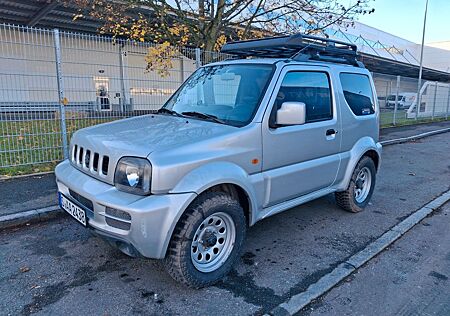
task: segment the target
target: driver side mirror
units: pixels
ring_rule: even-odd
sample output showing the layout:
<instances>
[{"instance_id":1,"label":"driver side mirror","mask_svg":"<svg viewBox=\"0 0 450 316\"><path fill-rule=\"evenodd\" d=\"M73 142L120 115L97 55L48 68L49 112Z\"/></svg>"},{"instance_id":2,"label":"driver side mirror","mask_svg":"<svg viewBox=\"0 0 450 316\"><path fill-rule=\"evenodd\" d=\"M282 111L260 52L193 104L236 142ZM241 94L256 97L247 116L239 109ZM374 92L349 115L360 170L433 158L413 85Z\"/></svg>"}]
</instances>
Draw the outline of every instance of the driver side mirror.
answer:
<instances>
[{"instance_id":1,"label":"driver side mirror","mask_svg":"<svg viewBox=\"0 0 450 316\"><path fill-rule=\"evenodd\" d=\"M305 124L306 118L306 107L305 103L301 102L284 102L278 110L276 116L276 123L278 126L291 125L300 125Z\"/></svg>"}]
</instances>

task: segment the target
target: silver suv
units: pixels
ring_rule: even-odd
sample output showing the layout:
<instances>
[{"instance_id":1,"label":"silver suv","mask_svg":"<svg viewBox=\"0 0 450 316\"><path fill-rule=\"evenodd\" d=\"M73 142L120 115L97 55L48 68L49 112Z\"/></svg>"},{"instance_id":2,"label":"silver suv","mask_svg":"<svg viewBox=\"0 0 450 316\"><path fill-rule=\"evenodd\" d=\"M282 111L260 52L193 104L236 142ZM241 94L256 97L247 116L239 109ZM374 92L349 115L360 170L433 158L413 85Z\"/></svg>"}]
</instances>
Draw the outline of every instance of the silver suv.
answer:
<instances>
[{"instance_id":1,"label":"silver suv","mask_svg":"<svg viewBox=\"0 0 450 316\"><path fill-rule=\"evenodd\" d=\"M301 35L293 35L259 40L229 43L222 50L238 58L210 64L199 69L191 76L156 114L135 117L82 129L73 134L70 146L70 158L56 166L56 172L60 206L81 223L128 255L162 259L170 275L176 280L197 288L212 284L225 276L239 257L248 227L263 219L333 192L339 206L350 212L359 212L368 204L374 189L376 174L380 164L381 146L379 142L379 108L371 75L356 59L356 47L345 43Z\"/></svg>"}]
</instances>

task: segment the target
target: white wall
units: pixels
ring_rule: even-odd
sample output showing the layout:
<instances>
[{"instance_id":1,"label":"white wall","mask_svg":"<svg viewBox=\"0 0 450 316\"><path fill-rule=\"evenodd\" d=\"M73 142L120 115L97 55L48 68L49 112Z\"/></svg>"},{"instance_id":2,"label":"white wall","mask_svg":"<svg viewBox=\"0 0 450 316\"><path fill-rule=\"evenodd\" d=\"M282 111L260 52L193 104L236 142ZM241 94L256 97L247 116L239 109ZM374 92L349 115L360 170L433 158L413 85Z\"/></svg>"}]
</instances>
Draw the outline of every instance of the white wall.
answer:
<instances>
[{"instance_id":1,"label":"white wall","mask_svg":"<svg viewBox=\"0 0 450 316\"><path fill-rule=\"evenodd\" d=\"M437 42L427 43L424 49L424 63L431 68L439 69L450 73L450 41L444 41L442 42Z\"/></svg>"}]
</instances>

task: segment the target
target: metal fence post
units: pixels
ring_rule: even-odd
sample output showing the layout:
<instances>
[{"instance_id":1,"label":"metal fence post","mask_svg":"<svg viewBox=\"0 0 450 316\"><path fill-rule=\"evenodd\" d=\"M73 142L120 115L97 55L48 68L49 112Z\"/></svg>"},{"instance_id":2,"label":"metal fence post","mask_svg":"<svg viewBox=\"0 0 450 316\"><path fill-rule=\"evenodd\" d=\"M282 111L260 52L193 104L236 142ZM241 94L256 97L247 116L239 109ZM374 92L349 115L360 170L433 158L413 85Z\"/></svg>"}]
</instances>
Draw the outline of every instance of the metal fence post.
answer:
<instances>
[{"instance_id":1,"label":"metal fence post","mask_svg":"<svg viewBox=\"0 0 450 316\"><path fill-rule=\"evenodd\" d=\"M183 54L180 54L180 79L181 85L184 81L184 61Z\"/></svg>"},{"instance_id":2,"label":"metal fence post","mask_svg":"<svg viewBox=\"0 0 450 316\"><path fill-rule=\"evenodd\" d=\"M421 93L420 93L422 86L422 80L420 77L418 80L418 85L416 101L416 111L415 120L418 120L420 108L421 106Z\"/></svg>"},{"instance_id":3,"label":"metal fence post","mask_svg":"<svg viewBox=\"0 0 450 316\"><path fill-rule=\"evenodd\" d=\"M54 39L55 51L56 73L57 77L58 97L60 114L61 134L63 150L63 155L64 159L68 159L69 155L68 152L67 129L66 125L65 110L65 105L67 104L67 100L64 96L64 88L62 75L61 58L61 54L60 35L58 29L54 29Z\"/></svg>"},{"instance_id":4,"label":"metal fence post","mask_svg":"<svg viewBox=\"0 0 450 316\"><path fill-rule=\"evenodd\" d=\"M446 113L445 118L447 121L448 117L449 110L450 104L450 86L449 84L449 89L447 102Z\"/></svg>"},{"instance_id":5,"label":"metal fence post","mask_svg":"<svg viewBox=\"0 0 450 316\"><path fill-rule=\"evenodd\" d=\"M438 83L436 80L435 84L434 97L433 103L432 116L432 120L434 120L435 112L436 103L437 99L437 93Z\"/></svg>"},{"instance_id":6,"label":"metal fence post","mask_svg":"<svg viewBox=\"0 0 450 316\"><path fill-rule=\"evenodd\" d=\"M393 118L393 124L395 127L396 123L396 117L398 106L398 100L400 85L400 76L397 76L396 89L395 102Z\"/></svg>"},{"instance_id":7,"label":"metal fence post","mask_svg":"<svg viewBox=\"0 0 450 316\"><path fill-rule=\"evenodd\" d=\"M123 49L124 43L122 42L123 43L119 43L119 65L120 69L119 70L119 74L121 92L120 105L122 114L126 111L126 102L125 87L124 76L125 78L124 69L124 62L123 57L124 59L124 54Z\"/></svg>"},{"instance_id":8,"label":"metal fence post","mask_svg":"<svg viewBox=\"0 0 450 316\"><path fill-rule=\"evenodd\" d=\"M196 48L195 50L196 62L196 67L197 69L201 67L202 66L201 59L201 52L200 48Z\"/></svg>"}]
</instances>

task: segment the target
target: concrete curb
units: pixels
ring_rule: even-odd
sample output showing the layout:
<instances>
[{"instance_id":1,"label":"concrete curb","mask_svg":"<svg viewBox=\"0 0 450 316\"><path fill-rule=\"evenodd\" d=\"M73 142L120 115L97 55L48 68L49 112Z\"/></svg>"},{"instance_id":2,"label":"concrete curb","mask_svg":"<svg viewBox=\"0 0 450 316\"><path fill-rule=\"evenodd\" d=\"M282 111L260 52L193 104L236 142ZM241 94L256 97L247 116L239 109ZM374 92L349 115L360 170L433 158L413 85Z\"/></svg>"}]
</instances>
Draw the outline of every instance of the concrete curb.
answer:
<instances>
[{"instance_id":1,"label":"concrete curb","mask_svg":"<svg viewBox=\"0 0 450 316\"><path fill-rule=\"evenodd\" d=\"M14 176L10 176L0 175L0 181L5 181L14 179L18 179L23 178L37 176L41 176L49 174L54 173L54 171L46 171L44 172L40 172L28 174L18 175Z\"/></svg>"},{"instance_id":2,"label":"concrete curb","mask_svg":"<svg viewBox=\"0 0 450 316\"><path fill-rule=\"evenodd\" d=\"M268 314L273 315L292 315L296 313L316 299L323 295L342 281L348 276L392 244L398 239L426 217L450 200L450 190L444 193L427 204L390 229L377 239L361 251L352 256L344 262L339 265L332 271L324 276L315 283L309 286L304 292L294 295L285 302L276 307Z\"/></svg>"},{"instance_id":3,"label":"concrete curb","mask_svg":"<svg viewBox=\"0 0 450 316\"><path fill-rule=\"evenodd\" d=\"M58 205L54 206L51 206L39 209L32 210L1 216L0 217L0 229L10 228L21 225L42 222L55 217L60 216L63 212Z\"/></svg>"},{"instance_id":4,"label":"concrete curb","mask_svg":"<svg viewBox=\"0 0 450 316\"><path fill-rule=\"evenodd\" d=\"M387 146L397 144L399 144L416 140L422 138L431 136L448 132L450 132L450 128L443 128L445 129L436 130L415 135L407 137L389 140L382 141L380 142L383 146Z\"/></svg>"}]
</instances>

